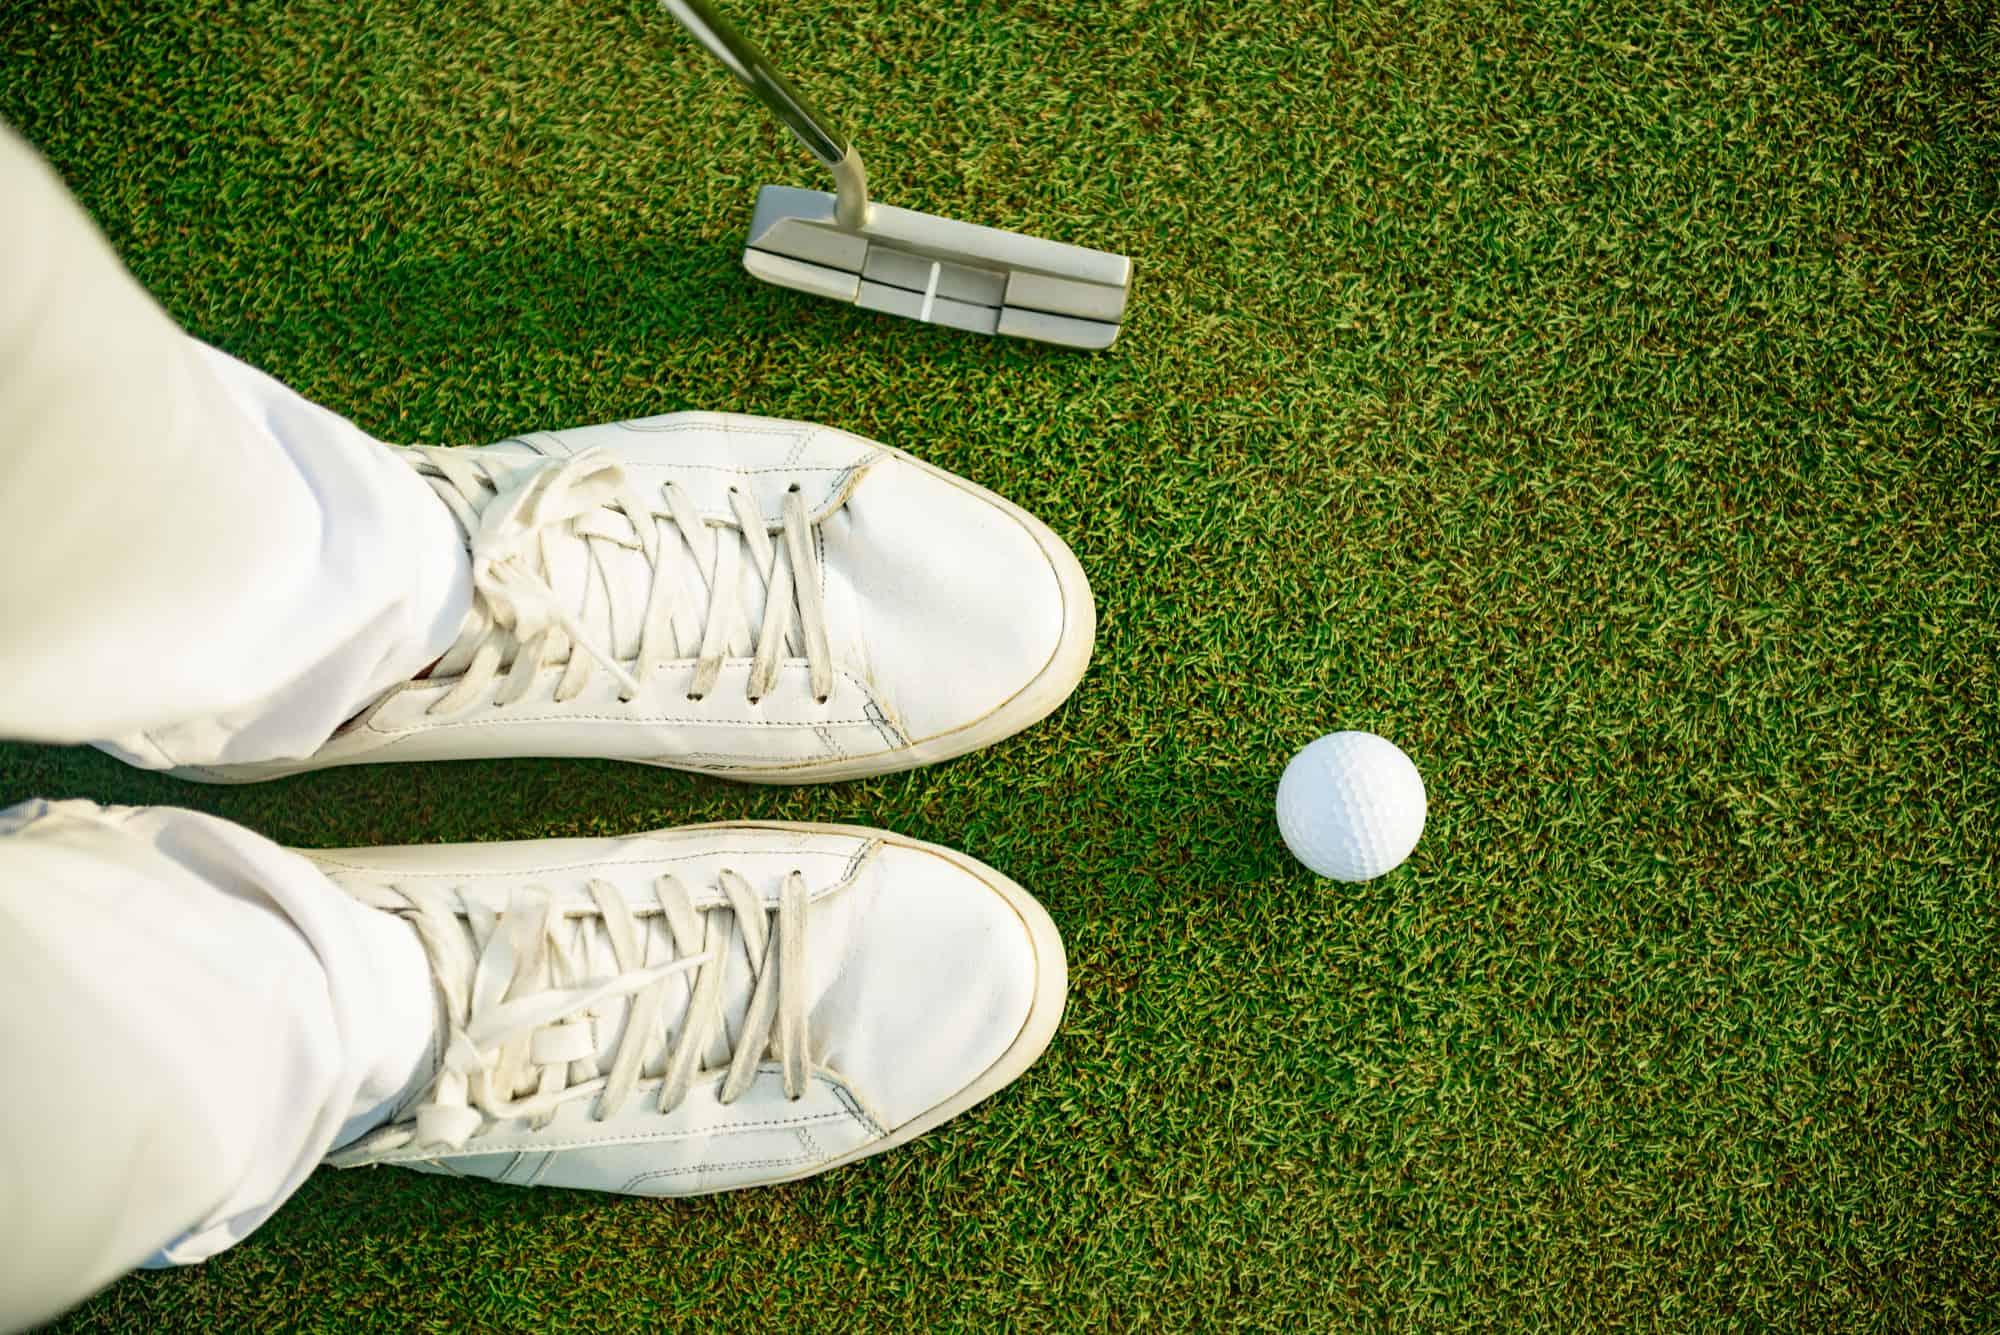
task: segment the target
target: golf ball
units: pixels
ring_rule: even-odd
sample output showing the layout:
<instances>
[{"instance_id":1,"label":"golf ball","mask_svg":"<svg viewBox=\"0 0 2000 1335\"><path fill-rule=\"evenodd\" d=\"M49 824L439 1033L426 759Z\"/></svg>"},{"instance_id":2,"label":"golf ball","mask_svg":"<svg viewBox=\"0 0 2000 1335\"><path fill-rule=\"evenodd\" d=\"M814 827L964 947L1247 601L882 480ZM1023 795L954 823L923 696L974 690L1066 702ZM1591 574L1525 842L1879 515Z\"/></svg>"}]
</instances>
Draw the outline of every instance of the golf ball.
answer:
<instances>
[{"instance_id":1,"label":"golf ball","mask_svg":"<svg viewBox=\"0 0 2000 1335\"><path fill-rule=\"evenodd\" d=\"M1416 845L1426 822L1427 802L1423 781L1413 762L1400 748L1378 735L1360 731L1344 731L1322 736L1304 747L1286 766L1277 792L1277 820L1283 840L1296 858L1315 873L1338 880L1358 883L1382 875L1404 862Z\"/></svg>"}]
</instances>

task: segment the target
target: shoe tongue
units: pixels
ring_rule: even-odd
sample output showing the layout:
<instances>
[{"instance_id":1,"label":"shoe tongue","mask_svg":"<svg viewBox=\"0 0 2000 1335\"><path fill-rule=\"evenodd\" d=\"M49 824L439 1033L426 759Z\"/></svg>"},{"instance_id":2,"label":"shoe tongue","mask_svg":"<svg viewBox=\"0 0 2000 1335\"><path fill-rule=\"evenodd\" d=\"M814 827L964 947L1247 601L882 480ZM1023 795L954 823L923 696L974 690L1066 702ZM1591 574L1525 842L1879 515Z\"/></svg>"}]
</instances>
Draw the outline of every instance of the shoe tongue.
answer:
<instances>
[{"instance_id":1,"label":"shoe tongue","mask_svg":"<svg viewBox=\"0 0 2000 1335\"><path fill-rule=\"evenodd\" d=\"M573 610L585 634L623 663L637 658L654 580L667 582L664 593L678 610L678 644L655 646L655 650L682 659L696 658L710 613L708 585L692 552L673 522L658 519L660 568L656 573L623 514L606 511L592 518L592 526L617 535L618 540L553 533L546 544L547 574L559 605ZM743 657L752 654L765 611L766 587L753 556L733 525L708 529L704 541L738 545L737 623L725 652ZM797 625L794 617L792 650L798 651ZM773 535L773 542L782 543L783 533Z\"/></svg>"},{"instance_id":2,"label":"shoe tongue","mask_svg":"<svg viewBox=\"0 0 2000 1335\"><path fill-rule=\"evenodd\" d=\"M754 978L739 927L732 916L722 987L722 1024L712 1036L703 1057L703 1064L711 1068L726 1064L733 1054L734 1044L743 1039L743 1027L754 985ZM761 1050L767 1040L764 1034L753 1039Z\"/></svg>"},{"instance_id":3,"label":"shoe tongue","mask_svg":"<svg viewBox=\"0 0 2000 1335\"><path fill-rule=\"evenodd\" d=\"M559 606L572 610L584 634L622 663L637 657L653 572L643 550L606 540L590 541L573 534L552 531L542 538L550 587ZM601 521L621 529L621 537L630 536L630 523L621 516L606 514Z\"/></svg>"},{"instance_id":4,"label":"shoe tongue","mask_svg":"<svg viewBox=\"0 0 2000 1335\"><path fill-rule=\"evenodd\" d=\"M621 511L607 507L540 536L539 555L549 587L559 606L569 610L586 636L621 663L637 658L654 581L665 581L676 610L672 644L653 648L683 659L696 657L710 612L707 582L688 541L664 514L643 519L657 525L660 569L655 573L630 518ZM738 621L726 652L742 656L754 653L766 606L767 587L751 550L731 521L707 531L698 539L713 560L717 541L736 544ZM492 626L481 606L468 613L458 636L431 675L448 678L464 672ZM844 614L855 599L849 590L828 584L830 624L853 625L858 619ZM803 645L794 616L789 654L796 657ZM784 562L785 533L781 529L768 535ZM513 664L512 648L501 659L503 669ZM443 491L449 484L433 478L430 485Z\"/></svg>"},{"instance_id":5,"label":"shoe tongue","mask_svg":"<svg viewBox=\"0 0 2000 1335\"><path fill-rule=\"evenodd\" d=\"M712 1069L727 1065L733 1054L733 1043L740 1038L755 981L739 927L732 913L721 915L727 924L723 978L721 988L722 1024L705 1046L699 1066ZM670 1051L682 1032L697 971L691 970L669 982L662 1013L664 1041L652 1041L641 1066L644 1078L662 1075ZM598 1043L597 1060L601 1072L611 1070L631 1011L630 998L620 998L601 1005L594 1033ZM676 954L663 918L655 916L646 919L647 959L664 962ZM605 975L615 970L608 941L599 930L591 945L593 959Z\"/></svg>"}]
</instances>

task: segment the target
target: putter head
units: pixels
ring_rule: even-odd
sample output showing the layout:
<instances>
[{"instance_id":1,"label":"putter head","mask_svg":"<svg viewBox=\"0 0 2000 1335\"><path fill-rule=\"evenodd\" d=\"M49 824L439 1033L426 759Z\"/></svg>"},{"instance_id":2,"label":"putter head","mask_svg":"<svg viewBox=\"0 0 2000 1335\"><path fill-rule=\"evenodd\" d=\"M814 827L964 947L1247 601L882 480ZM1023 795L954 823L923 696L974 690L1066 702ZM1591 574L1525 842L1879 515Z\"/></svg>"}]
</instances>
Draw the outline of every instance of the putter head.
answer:
<instances>
[{"instance_id":1,"label":"putter head","mask_svg":"<svg viewBox=\"0 0 2000 1335\"><path fill-rule=\"evenodd\" d=\"M980 333L1005 335L1088 349L1109 348L1119 332L1131 280L1131 263L1127 257L879 204L870 204L859 231L843 229L836 221L834 192L768 185L760 190L743 256L745 268L764 281L872 309Z\"/></svg>"}]
</instances>

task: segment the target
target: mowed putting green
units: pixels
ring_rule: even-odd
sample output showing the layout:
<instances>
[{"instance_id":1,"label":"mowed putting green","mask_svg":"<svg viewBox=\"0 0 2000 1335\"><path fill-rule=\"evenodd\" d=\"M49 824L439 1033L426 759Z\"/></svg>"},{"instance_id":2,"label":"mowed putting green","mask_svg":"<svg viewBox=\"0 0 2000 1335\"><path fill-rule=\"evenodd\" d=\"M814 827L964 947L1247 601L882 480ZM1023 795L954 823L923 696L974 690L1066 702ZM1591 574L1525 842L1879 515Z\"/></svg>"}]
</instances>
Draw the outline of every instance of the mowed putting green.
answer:
<instances>
[{"instance_id":1,"label":"mowed putting green","mask_svg":"<svg viewBox=\"0 0 2000 1335\"><path fill-rule=\"evenodd\" d=\"M1123 1330L1979 1331L2000 1315L2000 26L1986 3L1535 3L797 3L727 6L860 142L882 201L1133 255L1138 272L1124 336L1102 356L978 338L755 284L737 257L758 184L824 185L810 159L662 13L645 2L15 5L0 20L0 111L52 159L143 281L187 327L394 440L474 444L520 431L704 407L825 421L907 448L1030 507L1074 544L1100 599L1098 655L1077 696L1045 724L987 752L921 772L812 790L761 790L613 763L507 762L360 768L234 791L188 786L79 750L0 746L0 794L193 805L302 846L577 835L749 816L881 824L991 861L1047 903L1071 951L1071 1010L1046 1059L998 1099L904 1150L798 1185L674 1204L517 1189L392 1172L320 1173L250 1241L202 1267L125 1279L66 1320L73 1331ZM1359 887L1316 881L1284 853L1270 804L1288 755L1333 727L1381 732L1423 768L1431 823L1407 866ZM62 1099L11 1070L8 1097Z\"/></svg>"}]
</instances>

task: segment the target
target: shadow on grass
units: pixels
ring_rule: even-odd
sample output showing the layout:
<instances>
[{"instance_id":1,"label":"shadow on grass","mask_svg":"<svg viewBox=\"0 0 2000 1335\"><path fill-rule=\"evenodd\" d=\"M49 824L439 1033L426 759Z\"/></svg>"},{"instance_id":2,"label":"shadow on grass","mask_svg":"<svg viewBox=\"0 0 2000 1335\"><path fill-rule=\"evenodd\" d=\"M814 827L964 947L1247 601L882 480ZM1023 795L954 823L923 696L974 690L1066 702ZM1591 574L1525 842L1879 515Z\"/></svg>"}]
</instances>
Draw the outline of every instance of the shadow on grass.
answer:
<instances>
[{"instance_id":1,"label":"shadow on grass","mask_svg":"<svg viewBox=\"0 0 2000 1335\"><path fill-rule=\"evenodd\" d=\"M698 821L758 817L757 790L663 768L608 760L520 759L353 766L241 786L196 783L131 767L93 748L0 743L0 807L36 796L53 800L83 798L109 805L173 805L228 819L283 844L305 848L476 841L511 838L621 835Z\"/></svg>"}]
</instances>

